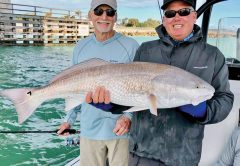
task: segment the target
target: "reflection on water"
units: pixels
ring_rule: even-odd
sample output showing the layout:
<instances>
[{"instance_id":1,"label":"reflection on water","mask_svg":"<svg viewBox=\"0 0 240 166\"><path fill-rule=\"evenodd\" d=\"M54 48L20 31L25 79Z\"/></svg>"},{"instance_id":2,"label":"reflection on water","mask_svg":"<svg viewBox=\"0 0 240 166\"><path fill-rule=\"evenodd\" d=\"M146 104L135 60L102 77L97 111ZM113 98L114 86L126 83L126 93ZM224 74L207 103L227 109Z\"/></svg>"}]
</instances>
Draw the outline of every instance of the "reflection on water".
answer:
<instances>
[{"instance_id":1,"label":"reflection on water","mask_svg":"<svg viewBox=\"0 0 240 166\"><path fill-rule=\"evenodd\" d=\"M23 87L34 87L46 85L52 77L62 70L70 66L73 46L67 47L0 47L0 89ZM65 139L53 134L0 134L0 151L1 165L49 165L64 165L80 153L78 147L65 147ZM35 114L30 117L24 124L20 125L17 122L17 115L12 102L4 98L0 98L0 130L3 131L30 130L56 130L61 123L65 113L63 112L64 108L64 100L57 100L46 102L36 110Z\"/></svg>"}]
</instances>

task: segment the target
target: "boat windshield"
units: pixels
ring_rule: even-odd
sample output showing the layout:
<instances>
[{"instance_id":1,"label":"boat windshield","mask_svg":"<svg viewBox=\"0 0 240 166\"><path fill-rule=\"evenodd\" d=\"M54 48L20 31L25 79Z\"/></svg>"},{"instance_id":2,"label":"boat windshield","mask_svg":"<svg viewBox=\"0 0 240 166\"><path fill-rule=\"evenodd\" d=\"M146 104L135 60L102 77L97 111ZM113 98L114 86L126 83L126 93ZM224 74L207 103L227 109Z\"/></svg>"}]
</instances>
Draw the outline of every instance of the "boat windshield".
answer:
<instances>
[{"instance_id":1,"label":"boat windshield","mask_svg":"<svg viewBox=\"0 0 240 166\"><path fill-rule=\"evenodd\" d=\"M240 19L239 10L237 7L240 3L239 1L226 1L223 3L219 3L215 4L212 10L209 26L208 37L207 43L217 46L224 55L226 58L228 64L236 63L240 63Z\"/></svg>"}]
</instances>

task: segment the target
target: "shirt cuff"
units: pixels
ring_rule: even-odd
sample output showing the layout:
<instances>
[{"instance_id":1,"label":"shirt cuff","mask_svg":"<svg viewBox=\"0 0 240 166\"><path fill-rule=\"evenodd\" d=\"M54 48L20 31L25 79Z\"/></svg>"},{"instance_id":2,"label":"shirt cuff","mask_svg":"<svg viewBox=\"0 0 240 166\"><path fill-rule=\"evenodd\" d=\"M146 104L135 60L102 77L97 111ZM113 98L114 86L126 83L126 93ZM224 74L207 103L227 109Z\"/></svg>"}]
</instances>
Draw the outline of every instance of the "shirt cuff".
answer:
<instances>
[{"instance_id":1,"label":"shirt cuff","mask_svg":"<svg viewBox=\"0 0 240 166\"><path fill-rule=\"evenodd\" d=\"M133 114L132 112L124 112L123 115L124 116L130 119L131 120L132 120Z\"/></svg>"}]
</instances>

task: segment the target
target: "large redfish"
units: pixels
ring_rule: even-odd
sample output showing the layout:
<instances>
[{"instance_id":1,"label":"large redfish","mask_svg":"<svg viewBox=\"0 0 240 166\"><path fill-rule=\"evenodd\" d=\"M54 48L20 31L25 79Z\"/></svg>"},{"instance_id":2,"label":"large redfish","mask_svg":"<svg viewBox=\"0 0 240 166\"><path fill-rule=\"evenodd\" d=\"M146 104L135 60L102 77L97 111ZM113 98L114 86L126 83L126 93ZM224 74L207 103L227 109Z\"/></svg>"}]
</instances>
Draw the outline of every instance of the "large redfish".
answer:
<instances>
[{"instance_id":1,"label":"large redfish","mask_svg":"<svg viewBox=\"0 0 240 166\"><path fill-rule=\"evenodd\" d=\"M196 105L211 98L215 91L213 87L198 77L179 68L168 65L143 62L136 62L125 64L112 64L99 59L92 59L66 69L62 72L53 78L47 86L34 88L7 89L0 91L0 95L5 96L10 99L15 105L18 116L19 123L24 122L34 111L41 103L47 100L57 98L64 98L66 102L65 110L67 111L84 102L85 96L87 92L95 90L97 86L103 86L110 91L111 98L111 102L121 105L132 106L128 111L130 112L150 109L151 113L157 115L157 108L167 108L176 107L187 104L191 104Z\"/></svg>"}]
</instances>

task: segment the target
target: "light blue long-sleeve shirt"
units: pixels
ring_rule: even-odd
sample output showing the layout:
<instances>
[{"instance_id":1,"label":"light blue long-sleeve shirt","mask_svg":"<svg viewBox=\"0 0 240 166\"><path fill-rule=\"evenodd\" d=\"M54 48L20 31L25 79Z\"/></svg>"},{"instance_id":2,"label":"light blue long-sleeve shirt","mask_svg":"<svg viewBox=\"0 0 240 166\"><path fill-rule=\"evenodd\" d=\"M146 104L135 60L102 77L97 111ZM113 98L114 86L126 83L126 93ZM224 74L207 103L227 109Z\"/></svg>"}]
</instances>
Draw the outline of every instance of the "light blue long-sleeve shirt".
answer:
<instances>
[{"instance_id":1,"label":"light blue long-sleeve shirt","mask_svg":"<svg viewBox=\"0 0 240 166\"><path fill-rule=\"evenodd\" d=\"M72 61L73 64L77 64L86 60L93 58L99 58L108 61L112 63L127 63L132 61L135 55L135 53L139 45L134 39L124 36L120 33L116 33L113 37L103 42L97 41L95 35L92 35L78 42L74 50ZM87 103L84 103L79 106L68 112L66 117L64 121L69 123L71 126L75 121L78 113L80 113L80 124L81 136L91 139L96 140L106 140L123 138L127 138L128 134L121 136L117 136L113 131L117 121L122 114L112 114L111 112L107 112L97 108ZM124 113L124 117L125 116L131 119L133 114L129 113Z\"/></svg>"},{"instance_id":2,"label":"light blue long-sleeve shirt","mask_svg":"<svg viewBox=\"0 0 240 166\"><path fill-rule=\"evenodd\" d=\"M233 131L232 135L221 156L218 160L216 164L213 166L239 166L240 164L240 128L238 127Z\"/></svg>"}]
</instances>

